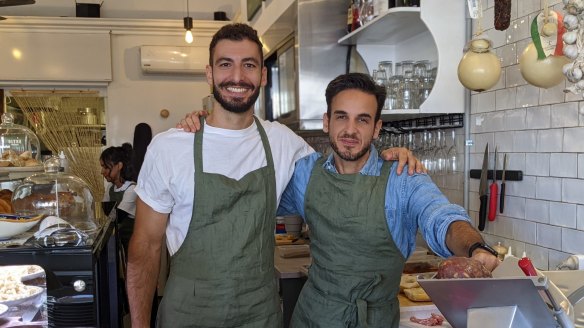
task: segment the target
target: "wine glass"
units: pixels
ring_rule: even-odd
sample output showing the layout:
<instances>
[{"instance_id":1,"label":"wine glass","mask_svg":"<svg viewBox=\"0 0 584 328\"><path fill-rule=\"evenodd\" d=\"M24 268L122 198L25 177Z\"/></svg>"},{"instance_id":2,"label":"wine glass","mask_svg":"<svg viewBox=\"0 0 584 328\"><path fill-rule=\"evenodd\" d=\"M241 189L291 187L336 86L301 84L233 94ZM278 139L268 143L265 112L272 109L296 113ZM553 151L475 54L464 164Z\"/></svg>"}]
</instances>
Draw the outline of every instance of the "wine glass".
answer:
<instances>
[{"instance_id":1,"label":"wine glass","mask_svg":"<svg viewBox=\"0 0 584 328\"><path fill-rule=\"evenodd\" d=\"M437 175L446 175L448 168L447 162L448 160L445 133L443 130L436 130L436 145L434 153L434 157L435 165L434 170Z\"/></svg>"},{"instance_id":2,"label":"wine glass","mask_svg":"<svg viewBox=\"0 0 584 328\"><path fill-rule=\"evenodd\" d=\"M448 150L447 152L448 164L448 173L454 173L461 170L460 165L459 156L457 152L456 143L456 132L453 128L450 133L450 141L451 145Z\"/></svg>"},{"instance_id":3,"label":"wine glass","mask_svg":"<svg viewBox=\"0 0 584 328\"><path fill-rule=\"evenodd\" d=\"M420 156L420 160L424 166L425 166L429 173L433 173L433 153L432 149L433 139L432 132L425 130L422 134L422 148Z\"/></svg>"}]
</instances>

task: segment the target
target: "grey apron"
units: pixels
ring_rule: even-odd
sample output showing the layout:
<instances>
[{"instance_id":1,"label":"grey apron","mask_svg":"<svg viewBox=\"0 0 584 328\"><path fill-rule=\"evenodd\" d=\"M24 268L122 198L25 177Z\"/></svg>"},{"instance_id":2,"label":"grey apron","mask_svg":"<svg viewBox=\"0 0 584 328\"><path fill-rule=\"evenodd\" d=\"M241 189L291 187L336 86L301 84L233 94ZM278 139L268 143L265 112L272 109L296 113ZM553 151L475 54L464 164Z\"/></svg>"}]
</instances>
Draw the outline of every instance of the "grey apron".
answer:
<instances>
[{"instance_id":1,"label":"grey apron","mask_svg":"<svg viewBox=\"0 0 584 328\"><path fill-rule=\"evenodd\" d=\"M276 207L275 172L269 143L261 123L254 117L266 155L267 166L248 173L238 181L219 174L204 173L202 161L203 119L201 119L201 130L196 133L194 147L196 189L194 198L195 204L186 239L171 260L170 274L159 310L158 326L171 328L184 327L280 327L282 323L274 264L274 236Z\"/></svg>"},{"instance_id":2,"label":"grey apron","mask_svg":"<svg viewBox=\"0 0 584 328\"><path fill-rule=\"evenodd\" d=\"M367 176L359 174L342 175L330 172L323 168L325 158L321 157L316 163L312 171L305 198L306 221L310 228L313 263L309 270L309 277L299 297L292 319L292 327L301 328L311 327L334 328L341 327L378 328L399 327L399 304L397 296L405 259L395 244L388 229L384 210L386 189L392 162L384 162L380 176Z\"/></svg>"}]
</instances>

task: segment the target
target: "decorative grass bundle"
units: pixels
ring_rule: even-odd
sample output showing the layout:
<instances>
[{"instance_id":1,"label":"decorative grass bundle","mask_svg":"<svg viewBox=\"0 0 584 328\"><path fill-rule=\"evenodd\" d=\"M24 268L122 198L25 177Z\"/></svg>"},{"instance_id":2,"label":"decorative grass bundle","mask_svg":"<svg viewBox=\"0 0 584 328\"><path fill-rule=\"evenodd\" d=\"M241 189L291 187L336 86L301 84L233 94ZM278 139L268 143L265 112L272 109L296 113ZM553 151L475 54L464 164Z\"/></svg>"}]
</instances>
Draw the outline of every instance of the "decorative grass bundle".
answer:
<instances>
[{"instance_id":1,"label":"decorative grass bundle","mask_svg":"<svg viewBox=\"0 0 584 328\"><path fill-rule=\"evenodd\" d=\"M101 198L104 193L104 185L99 159L102 148L101 142L103 125L95 124L88 124L87 116L78 109L93 108L98 109L103 107L103 97L99 97L98 92L88 91L68 92L54 91L11 91L12 95L40 140L56 155L62 150L69 161L69 165L72 174L78 176L86 182L91 190L95 201ZM97 220L102 219L101 206L95 206Z\"/></svg>"}]
</instances>

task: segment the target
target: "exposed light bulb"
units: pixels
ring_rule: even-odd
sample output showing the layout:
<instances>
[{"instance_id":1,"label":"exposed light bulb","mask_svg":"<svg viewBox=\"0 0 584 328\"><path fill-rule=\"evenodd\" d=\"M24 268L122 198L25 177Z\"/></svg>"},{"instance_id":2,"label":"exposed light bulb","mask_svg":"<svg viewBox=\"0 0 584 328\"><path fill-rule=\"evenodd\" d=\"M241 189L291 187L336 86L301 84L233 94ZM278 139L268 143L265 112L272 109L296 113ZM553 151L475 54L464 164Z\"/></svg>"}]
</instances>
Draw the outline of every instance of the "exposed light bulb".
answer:
<instances>
[{"instance_id":1,"label":"exposed light bulb","mask_svg":"<svg viewBox=\"0 0 584 328\"><path fill-rule=\"evenodd\" d=\"M185 37L185 41L190 44L191 43L192 43L194 39L191 30L186 30Z\"/></svg>"},{"instance_id":2,"label":"exposed light bulb","mask_svg":"<svg viewBox=\"0 0 584 328\"><path fill-rule=\"evenodd\" d=\"M188 16L183 18L184 27L186 31L185 37L185 41L190 44L191 43L193 42L193 36L191 30L193 27L193 22L192 17Z\"/></svg>"}]
</instances>

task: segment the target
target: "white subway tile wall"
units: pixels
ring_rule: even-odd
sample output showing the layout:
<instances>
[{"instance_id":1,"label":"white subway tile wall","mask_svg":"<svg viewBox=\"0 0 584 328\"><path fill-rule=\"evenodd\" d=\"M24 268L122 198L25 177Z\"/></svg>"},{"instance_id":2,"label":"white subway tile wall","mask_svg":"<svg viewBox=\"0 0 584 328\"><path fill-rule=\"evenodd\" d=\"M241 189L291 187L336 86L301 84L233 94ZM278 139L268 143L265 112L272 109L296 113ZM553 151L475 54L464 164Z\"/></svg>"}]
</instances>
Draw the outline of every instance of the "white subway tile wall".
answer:
<instances>
[{"instance_id":1,"label":"white subway tile wall","mask_svg":"<svg viewBox=\"0 0 584 328\"><path fill-rule=\"evenodd\" d=\"M524 220L520 220L514 219L513 222L514 226L513 227L513 234L512 239L523 242L532 244L536 244L536 235L537 237L536 230L537 225L536 223Z\"/></svg>"},{"instance_id":2,"label":"white subway tile wall","mask_svg":"<svg viewBox=\"0 0 584 328\"><path fill-rule=\"evenodd\" d=\"M550 225L558 226L575 229L577 225L577 205L573 204L557 202L550 202L549 206L550 214Z\"/></svg>"},{"instance_id":3,"label":"white subway tile wall","mask_svg":"<svg viewBox=\"0 0 584 328\"><path fill-rule=\"evenodd\" d=\"M495 87L482 93L471 93L471 138L475 145L469 148L471 169L480 169L485 145L488 141L492 153L496 144L500 148L498 169L502 169L502 154L508 153L508 170L523 170L523 181L508 181L504 213L498 215L495 221L488 223L483 235L488 242L512 247L514 255L519 256L525 251L537 267L544 270L553 269L568 256L575 253L584 254L584 171L584 101L582 95L564 94L565 82L548 89L538 88L526 83L519 70L519 59L530 41L530 25L534 17L541 12L546 0L524 0L512 2L511 25L507 31L496 31L493 26L494 0L485 0L482 25L486 35L493 41L494 49L501 60L504 75ZM475 224L478 210L478 179L470 179L469 210ZM563 13L562 0L547 0L552 9Z\"/></svg>"},{"instance_id":4,"label":"white subway tile wall","mask_svg":"<svg viewBox=\"0 0 584 328\"><path fill-rule=\"evenodd\" d=\"M550 175L556 177L577 178L577 153L552 153L550 159L550 167L554 169L550 171Z\"/></svg>"},{"instance_id":5,"label":"white subway tile wall","mask_svg":"<svg viewBox=\"0 0 584 328\"><path fill-rule=\"evenodd\" d=\"M570 102L566 103L563 103L551 105L551 128L573 127L578 126L579 122L578 106L578 102Z\"/></svg>"}]
</instances>

